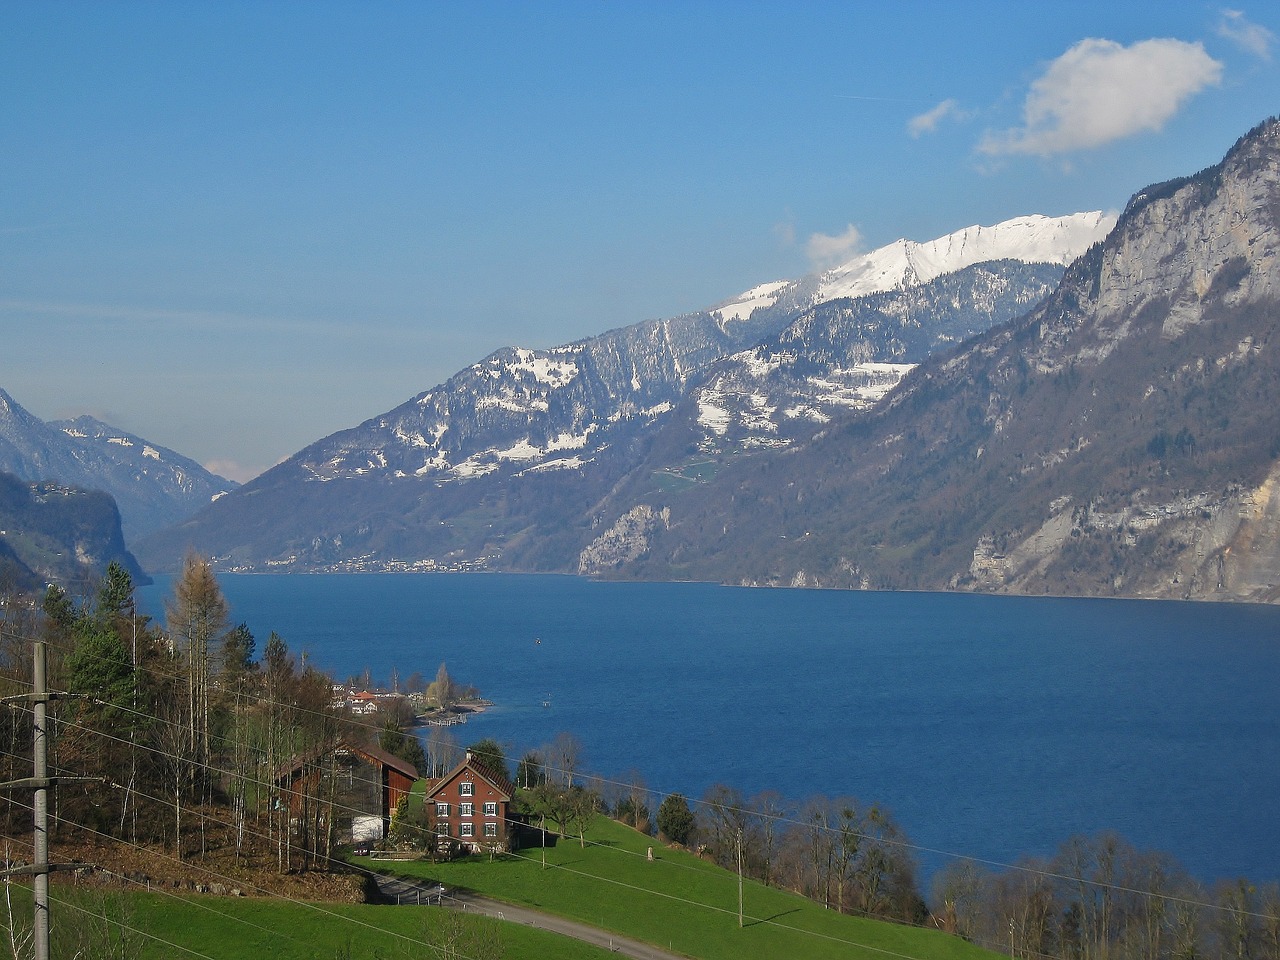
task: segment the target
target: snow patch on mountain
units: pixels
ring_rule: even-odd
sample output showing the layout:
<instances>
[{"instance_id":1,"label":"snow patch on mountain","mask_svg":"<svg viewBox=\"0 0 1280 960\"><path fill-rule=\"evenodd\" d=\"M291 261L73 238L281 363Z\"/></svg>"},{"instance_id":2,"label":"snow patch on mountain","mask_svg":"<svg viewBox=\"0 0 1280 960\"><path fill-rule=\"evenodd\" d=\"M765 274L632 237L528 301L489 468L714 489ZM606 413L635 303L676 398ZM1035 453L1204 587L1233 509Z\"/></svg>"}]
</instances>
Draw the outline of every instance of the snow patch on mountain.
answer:
<instances>
[{"instance_id":1,"label":"snow patch on mountain","mask_svg":"<svg viewBox=\"0 0 1280 960\"><path fill-rule=\"evenodd\" d=\"M922 283L982 262L1010 259L1031 263L1069 263L1106 236L1115 225L1116 215L1096 211L1055 218L1034 215L1012 219L992 226L975 225L923 244L904 239L853 259L823 274L820 280L816 303L840 298L864 296Z\"/></svg>"},{"instance_id":2,"label":"snow patch on mountain","mask_svg":"<svg viewBox=\"0 0 1280 960\"><path fill-rule=\"evenodd\" d=\"M777 301L779 292L790 285L792 281L781 280L760 284L709 311L723 323L748 319L755 310L773 306Z\"/></svg>"},{"instance_id":3,"label":"snow patch on mountain","mask_svg":"<svg viewBox=\"0 0 1280 960\"><path fill-rule=\"evenodd\" d=\"M534 473L562 470L573 470L580 469L587 463L593 460L586 460L577 456L567 458L561 458L547 461L522 471L517 476Z\"/></svg>"},{"instance_id":4,"label":"snow patch on mountain","mask_svg":"<svg viewBox=\"0 0 1280 960\"><path fill-rule=\"evenodd\" d=\"M824 377L814 377L809 380L816 400L831 406L840 406L856 410L866 409L876 404L894 388L916 365L878 362L867 362L845 369L833 369Z\"/></svg>"},{"instance_id":5,"label":"snow patch on mountain","mask_svg":"<svg viewBox=\"0 0 1280 960\"><path fill-rule=\"evenodd\" d=\"M482 409L496 408L516 413L545 412L549 409L547 400L540 398L518 400L509 395L483 396L476 399L476 409Z\"/></svg>"},{"instance_id":6,"label":"snow patch on mountain","mask_svg":"<svg viewBox=\"0 0 1280 960\"><path fill-rule=\"evenodd\" d=\"M590 434L597 429L597 425L593 423L588 425L584 433L580 434L561 433L549 442L545 448L546 452L553 452L574 449L582 449L586 447L590 438Z\"/></svg>"},{"instance_id":7,"label":"snow patch on mountain","mask_svg":"<svg viewBox=\"0 0 1280 960\"><path fill-rule=\"evenodd\" d=\"M609 423L617 423L621 421L640 418L647 419L653 419L670 412L674 409L674 404L669 401L663 401L650 407L641 408L630 402L625 402L619 405L617 409L609 413L607 419Z\"/></svg>"},{"instance_id":8,"label":"snow patch on mountain","mask_svg":"<svg viewBox=\"0 0 1280 960\"><path fill-rule=\"evenodd\" d=\"M698 423L718 436L724 436L727 432L731 419L730 411L724 406L718 404L714 401L724 399L723 394L706 389L698 399Z\"/></svg>"},{"instance_id":9,"label":"snow patch on mountain","mask_svg":"<svg viewBox=\"0 0 1280 960\"><path fill-rule=\"evenodd\" d=\"M507 364L507 369L513 373L528 373L538 382L554 389L565 386L578 376L579 370L571 358L573 351L567 348L560 348L549 351L537 351L520 348L515 348L516 362Z\"/></svg>"}]
</instances>

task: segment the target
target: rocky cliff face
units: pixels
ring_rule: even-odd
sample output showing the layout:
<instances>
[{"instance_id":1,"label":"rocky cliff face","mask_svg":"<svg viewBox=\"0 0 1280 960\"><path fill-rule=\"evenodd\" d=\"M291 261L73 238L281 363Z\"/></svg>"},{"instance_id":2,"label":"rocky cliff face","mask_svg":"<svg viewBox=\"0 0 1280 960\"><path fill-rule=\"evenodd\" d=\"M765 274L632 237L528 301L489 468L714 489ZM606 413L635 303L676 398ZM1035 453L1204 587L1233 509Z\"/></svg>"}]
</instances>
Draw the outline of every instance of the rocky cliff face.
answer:
<instances>
[{"instance_id":1,"label":"rocky cliff face","mask_svg":"<svg viewBox=\"0 0 1280 960\"><path fill-rule=\"evenodd\" d=\"M1247 434L1277 428L1265 406L1279 345L1273 338L1280 283L1280 127L1270 122L1243 139L1219 165L1193 177L1152 187L1134 196L1112 236L1031 322L1037 336L1026 358L1040 374L1116 379L1111 391L1126 399L1128 426L1152 425L1144 451L1161 469L1126 491L1118 476L1100 501L1075 495L1024 538L1006 530L1013 544L1002 571L987 581L1002 589L1036 589L1061 576L1072 546L1108 541L1129 559L1105 562L1114 592L1153 596L1273 600L1280 580L1280 530L1274 492L1277 467L1274 434ZM1088 445L1114 448L1105 433L1114 427L1102 404L1084 403L1074 421L1076 450L1065 454L1089 459ZM1020 415L1016 401L993 394L988 414L994 424ZM1143 357L1132 363L1116 364L1136 347Z\"/></svg>"},{"instance_id":2,"label":"rocky cliff face","mask_svg":"<svg viewBox=\"0 0 1280 960\"><path fill-rule=\"evenodd\" d=\"M1111 235L1068 268L1059 288L1028 316L917 367L875 412L832 424L804 446L723 473L703 489L647 501L672 510L668 532L658 531L645 554L624 570L651 577L664 568L679 575L758 583L930 588L1262 600L1276 599L1280 568L1276 487L1280 444L1280 341L1277 337L1280 225L1280 125L1271 120L1242 139L1218 165L1195 176L1148 188L1134 197Z\"/></svg>"},{"instance_id":3,"label":"rocky cliff face","mask_svg":"<svg viewBox=\"0 0 1280 960\"><path fill-rule=\"evenodd\" d=\"M124 544L117 507L110 496L99 491L88 491L50 482L29 483L8 473L0 472L0 594L12 589L37 591L47 583L58 583L76 597L87 585L96 583L110 562L117 561L134 576L136 582L149 582Z\"/></svg>"}]
</instances>

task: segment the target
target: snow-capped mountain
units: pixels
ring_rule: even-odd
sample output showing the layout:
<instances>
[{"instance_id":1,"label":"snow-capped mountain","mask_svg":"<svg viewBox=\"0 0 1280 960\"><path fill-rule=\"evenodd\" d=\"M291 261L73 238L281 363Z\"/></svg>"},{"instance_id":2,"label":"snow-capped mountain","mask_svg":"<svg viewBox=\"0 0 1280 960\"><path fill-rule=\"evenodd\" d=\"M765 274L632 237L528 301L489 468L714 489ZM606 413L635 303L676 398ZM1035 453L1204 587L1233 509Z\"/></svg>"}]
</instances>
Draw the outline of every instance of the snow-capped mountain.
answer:
<instances>
[{"instance_id":1,"label":"snow-capped mountain","mask_svg":"<svg viewBox=\"0 0 1280 960\"><path fill-rule=\"evenodd\" d=\"M816 277L764 285L709 311L635 325L551 350L505 348L383 416L323 440L291 459L312 480L377 474L461 481L502 471L579 469L611 444L658 421L682 400L691 382L724 357L752 347L739 361L744 370L794 369L800 358L807 358L807 384L819 399L812 405L797 397L794 404L811 420L830 418L830 405L858 408L882 396L905 372L939 346L955 342L1012 317L1046 294L1062 270L1025 271L1025 262L1063 265L1106 234L1114 218L1092 213L1060 218L1027 217L990 227L971 227L928 243L897 242ZM954 270L969 268L984 252L999 253L1006 264L958 282L951 293L926 290L915 296L906 294ZM708 422L715 422L721 402L737 393L750 406L759 392L753 387L735 391L733 378L724 373L705 389ZM863 297L853 314L813 313L825 303ZM868 346L889 315L901 334ZM1022 242L1028 252L1023 258L1009 256ZM827 329L826 337L812 338L816 329Z\"/></svg>"},{"instance_id":2,"label":"snow-capped mountain","mask_svg":"<svg viewBox=\"0 0 1280 960\"><path fill-rule=\"evenodd\" d=\"M1006 592L1278 602L1280 593L1280 347L1275 319L1280 313L1280 119L1272 118L1241 138L1218 165L1137 192L1105 240L1071 263L1053 292L1019 318L927 359L872 412L827 425L784 451L737 458L703 483L660 489L633 484L597 508L598 534L582 555L582 570L643 578L691 578L750 584L926 590L963 589Z\"/></svg>"},{"instance_id":3,"label":"snow-capped mountain","mask_svg":"<svg viewBox=\"0 0 1280 960\"><path fill-rule=\"evenodd\" d=\"M866 410L878 402L915 366L930 355L1022 314L1053 290L1063 271L1057 263L983 262L913 285L901 283L888 291L824 301L804 312L778 334L717 363L691 397L697 408L698 446L703 453L781 446L850 411Z\"/></svg>"},{"instance_id":4,"label":"snow-capped mountain","mask_svg":"<svg viewBox=\"0 0 1280 960\"><path fill-rule=\"evenodd\" d=\"M902 239L814 276L759 285L713 310L724 321L741 319L761 310L810 304L784 331L716 364L705 383L694 390L701 452L783 446L811 423L825 423L844 412L868 409L885 396L914 366L933 353L1022 314L1051 291L1066 265L1102 239L1114 225L1117 217L1097 211L1052 218L1034 214L990 226L975 225L925 243Z\"/></svg>"},{"instance_id":5,"label":"snow-capped mountain","mask_svg":"<svg viewBox=\"0 0 1280 960\"><path fill-rule=\"evenodd\" d=\"M1109 218L1093 213L1056 220L1039 217L965 231L922 245L901 241L823 274L762 285L709 309L669 319L647 321L552 349L504 348L387 413L318 441L211 507L193 522L138 546L144 564L173 564L190 542L232 568L339 569L470 563L482 555L494 566L512 562L556 568L571 567L579 533L566 533L565 552L551 556L535 526L554 520L568 531L589 521L590 506L640 465L675 414L727 358L742 355L738 366L774 366L792 375L780 418L794 406L810 426L842 404L829 398L842 391L870 402L930 350L1009 318L1014 305L1030 305L1062 271L1059 265L1105 234ZM904 295L950 263L963 270L985 250L1009 256L1022 236L1032 259L1050 263L1030 272L1018 257L991 266L984 275L912 300ZM834 278L866 274L868 263L887 264L900 254L905 251L900 270L882 269L879 292L899 302L874 308L853 307ZM714 434L716 407L731 417L759 393L760 384L722 375L700 398ZM880 323L883 335L862 332L863 322ZM945 319L928 312L948 297ZM849 377L871 378L877 382L851 386ZM758 348L756 360L742 354Z\"/></svg>"},{"instance_id":6,"label":"snow-capped mountain","mask_svg":"<svg viewBox=\"0 0 1280 960\"><path fill-rule=\"evenodd\" d=\"M974 225L928 242L915 242L904 238L865 254L859 255L832 269L794 281L777 281L757 286L712 309L721 319L740 319L757 310L783 303L808 307L838 299L862 297L917 286L980 263L1007 260L1065 266L1106 235L1115 224L1117 216L1097 211L1054 217L1035 215L1016 218L990 226Z\"/></svg>"},{"instance_id":7,"label":"snow-capped mountain","mask_svg":"<svg viewBox=\"0 0 1280 960\"><path fill-rule=\"evenodd\" d=\"M206 470L195 461L87 416L69 420L46 422L34 417L0 388L0 468L26 481L52 481L74 487L107 492L117 501L125 537L130 540L181 521L237 485Z\"/></svg>"}]
</instances>

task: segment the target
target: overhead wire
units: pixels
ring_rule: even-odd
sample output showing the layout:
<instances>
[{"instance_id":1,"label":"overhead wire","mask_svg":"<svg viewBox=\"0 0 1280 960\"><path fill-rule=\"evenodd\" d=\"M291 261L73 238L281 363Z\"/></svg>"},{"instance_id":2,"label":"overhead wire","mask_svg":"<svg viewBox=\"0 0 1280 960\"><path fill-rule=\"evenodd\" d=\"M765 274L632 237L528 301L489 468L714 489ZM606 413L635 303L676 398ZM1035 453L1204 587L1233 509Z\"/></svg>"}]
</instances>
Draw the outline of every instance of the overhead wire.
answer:
<instances>
[{"instance_id":1,"label":"overhead wire","mask_svg":"<svg viewBox=\"0 0 1280 960\"><path fill-rule=\"evenodd\" d=\"M563 869L567 872L591 878L599 882L603 882L650 894L665 899L677 901L692 907L699 907L721 913L732 913L733 911L701 901L666 893L662 891L638 886L610 878L569 869L559 865L552 865L559 869ZM863 948L875 952L901 958L901 960L920 960L909 955L894 952L873 945L831 936L784 924L774 924L803 935L819 936L829 940ZM253 830L247 830L248 835L270 842L276 839L269 835ZM137 790L140 796L158 803L166 803L165 799ZM129 742L101 731L88 731L123 744ZM234 878L226 877L211 870L205 869L201 871L232 883L239 882ZM330 861L335 864L348 862L337 858L318 855L317 859ZM80 829L88 830L107 839L114 839L108 834L80 825ZM513 858L532 862L534 858L514 852L510 852ZM223 826L232 827L233 823L216 818L208 818ZM773 922L765 918L752 917L753 922L762 923ZM672 863L668 865L683 869L694 869L681 864ZM512 826L521 821L508 817L508 825ZM119 841L141 849L148 849L136 844L131 844L126 841ZM272 893L269 888L257 887L260 891ZM423 827L422 832L426 834L432 833L428 827ZM162 855L165 859L178 860L168 855ZM629 851L618 851L619 852L639 856ZM371 876L373 871L365 871ZM350 811L356 808L345 808ZM4 755L4 751L0 751L0 755Z\"/></svg>"},{"instance_id":2,"label":"overhead wire","mask_svg":"<svg viewBox=\"0 0 1280 960\"><path fill-rule=\"evenodd\" d=\"M713 904L573 869L561 864L551 864L555 869L637 892L726 915L734 915L735 911ZM922 957L890 950L870 944L779 923L770 918L749 916L753 924L767 924L791 931L802 936L811 936L903 960L928 960ZM110 842L120 843L190 867L195 865L166 854L160 854L150 849L65 818L55 817L58 821L68 826L94 834ZM279 892L252 884L245 884L258 891L296 905L315 909L333 918L355 922L370 929L388 933L385 929L327 910L307 901L302 901ZM199 872L234 884L241 882L204 867L195 867ZM514 859L536 862L535 858L511 852ZM180 902L194 904L191 899L174 895ZM211 912L233 919L229 915L205 906ZM396 935L415 944L419 941ZM149 795L152 800L160 799Z\"/></svg>"},{"instance_id":3,"label":"overhead wire","mask_svg":"<svg viewBox=\"0 0 1280 960\"><path fill-rule=\"evenodd\" d=\"M52 818L68 827L94 835L110 843L121 844L158 858L168 860L201 874L233 885L247 887L264 896L315 912L337 921L349 923L417 946L424 945L421 941L397 932L326 908L319 903L298 898L285 893L222 874L214 870L124 839L70 819L53 814ZM296 942L296 939L283 932L216 909L210 903L179 895L160 887L151 887L126 875L113 872L110 874L132 884L146 887L146 891L166 895L186 905L193 906L235 922ZM474 960L464 954L454 952L462 960ZM19 804L29 810L32 806ZM434 949L434 944L425 944Z\"/></svg>"},{"instance_id":4,"label":"overhead wire","mask_svg":"<svg viewBox=\"0 0 1280 960\"><path fill-rule=\"evenodd\" d=\"M1158 897L1167 902L1176 902L1218 910L1227 909L1220 905L1148 891L1089 878L1083 878L1022 864L1011 864L1000 861L912 843L904 839L856 832L857 838L909 850L977 863L987 866L1027 873L1045 878L1086 884L1141 896ZM767 814L747 808L720 805L704 799L686 798L696 806L725 809L743 816L759 819L770 819L777 823L806 830L820 830L826 832L838 832L837 828L780 814ZM328 718L331 714L277 701L247 693L246 699L262 704L290 709L306 714ZM586 779L594 783L630 788L635 784L589 774ZM161 719L114 703L115 708L152 719ZM542 770L552 773L573 773L542 762ZM164 679L175 679L181 676L176 674L159 674ZM354 725L374 729L370 725L358 723ZM217 771L229 775L228 770ZM147 667L138 667L147 672Z\"/></svg>"},{"instance_id":5,"label":"overhead wire","mask_svg":"<svg viewBox=\"0 0 1280 960\"><path fill-rule=\"evenodd\" d=\"M1214 910L1234 909L1219 904L1166 894L1160 894L1107 881L1061 873L1024 863L1014 863L917 844L903 838L856 832L854 836L860 839L895 847L914 853L925 853L958 861L965 861L989 867L1125 893ZM799 819L784 813L767 813L749 808L723 805L701 798L691 797L679 791L667 791L645 787L645 792L655 797L664 794L680 793L692 806L724 809L749 818L770 820L777 824L801 829L837 833L839 828ZM590 783L630 789L636 785L630 781L613 779L595 774L580 774L576 769L557 767L540 757L540 767L545 773L580 777ZM332 719L332 713L274 700L257 694L247 693L245 699L271 707L276 707L319 718ZM354 727L380 733L382 728L350 718L343 719ZM181 679L181 674L160 673L140 664L136 668L168 680ZM113 708L162 722L172 722L113 703ZM10 638L31 641L30 637L7 633ZM1250 914L1265 919L1270 916L1265 914Z\"/></svg>"}]
</instances>

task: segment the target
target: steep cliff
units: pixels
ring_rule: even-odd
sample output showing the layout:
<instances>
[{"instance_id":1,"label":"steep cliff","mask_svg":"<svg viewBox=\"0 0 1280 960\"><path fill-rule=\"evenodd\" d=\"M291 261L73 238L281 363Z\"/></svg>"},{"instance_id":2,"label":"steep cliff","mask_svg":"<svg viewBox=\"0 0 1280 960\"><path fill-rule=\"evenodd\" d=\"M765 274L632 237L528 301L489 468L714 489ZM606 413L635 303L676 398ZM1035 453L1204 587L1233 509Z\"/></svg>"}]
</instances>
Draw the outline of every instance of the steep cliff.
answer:
<instances>
[{"instance_id":1,"label":"steep cliff","mask_svg":"<svg viewBox=\"0 0 1280 960\"><path fill-rule=\"evenodd\" d=\"M48 582L58 583L74 595L98 579L112 560L120 563L134 576L136 582L149 582L124 544L118 510L110 495L48 482L29 483L9 473L0 472L0 593L8 589L37 590Z\"/></svg>"}]
</instances>

